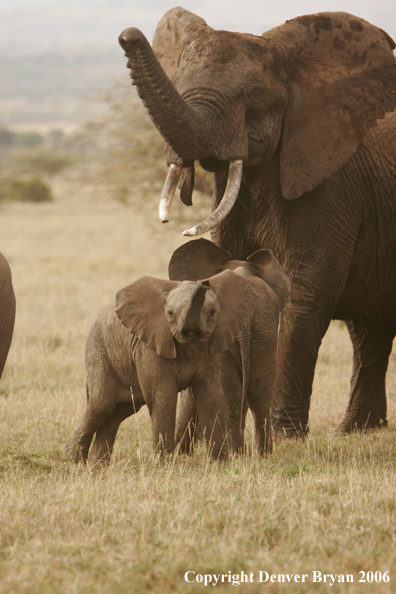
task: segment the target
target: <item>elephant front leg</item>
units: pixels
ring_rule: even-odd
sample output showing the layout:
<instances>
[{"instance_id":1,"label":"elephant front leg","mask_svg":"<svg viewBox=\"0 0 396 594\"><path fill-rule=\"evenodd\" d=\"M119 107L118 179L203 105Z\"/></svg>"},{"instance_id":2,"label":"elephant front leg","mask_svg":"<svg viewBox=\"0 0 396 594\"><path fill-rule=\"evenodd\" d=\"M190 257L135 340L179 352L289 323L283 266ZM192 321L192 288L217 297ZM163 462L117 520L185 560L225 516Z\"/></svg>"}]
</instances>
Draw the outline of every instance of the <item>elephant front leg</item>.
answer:
<instances>
[{"instance_id":1,"label":"elephant front leg","mask_svg":"<svg viewBox=\"0 0 396 594\"><path fill-rule=\"evenodd\" d=\"M177 390L176 388L170 392L162 392L154 394L149 400L149 407L152 424L152 432L153 446L155 453L163 458L164 452L173 453L175 449L175 429L177 398Z\"/></svg>"},{"instance_id":2,"label":"elephant front leg","mask_svg":"<svg viewBox=\"0 0 396 594\"><path fill-rule=\"evenodd\" d=\"M97 430L95 440L89 453L89 462L101 462L107 465L110 461L118 429L122 421L139 411L142 405L141 403L138 404L126 403L117 404L113 413Z\"/></svg>"},{"instance_id":3,"label":"elephant front leg","mask_svg":"<svg viewBox=\"0 0 396 594\"><path fill-rule=\"evenodd\" d=\"M337 431L344 433L372 428L387 426L387 404L385 382L385 378L388 365L389 356L392 350L392 344L396 331L396 323L374 321L359 317L347 321L346 323L354 349L350 399L344 418Z\"/></svg>"},{"instance_id":4,"label":"elephant front leg","mask_svg":"<svg viewBox=\"0 0 396 594\"><path fill-rule=\"evenodd\" d=\"M309 408L316 362L321 341L330 323L331 312L326 320L320 319L320 314L312 308L307 307L306 311L301 311L297 314L291 309L282 316L278 347L276 371L272 407L272 419L274 431L277 437L286 436L286 437L303 436L308 433Z\"/></svg>"},{"instance_id":5,"label":"elephant front leg","mask_svg":"<svg viewBox=\"0 0 396 594\"><path fill-rule=\"evenodd\" d=\"M221 368L222 388L224 392L225 403L227 415L227 438L229 451L233 453L243 454L245 450L244 430L248 404L247 400L243 401L243 392L240 357L237 349L232 347L229 351L220 355L221 359ZM246 378L247 383L249 384L249 378Z\"/></svg>"},{"instance_id":6,"label":"elephant front leg","mask_svg":"<svg viewBox=\"0 0 396 594\"><path fill-rule=\"evenodd\" d=\"M202 430L198 418L197 406L190 387L179 394L178 401L176 419L176 433L175 435L179 450L182 453L192 454L196 441L202 438Z\"/></svg>"},{"instance_id":7,"label":"elephant front leg","mask_svg":"<svg viewBox=\"0 0 396 594\"><path fill-rule=\"evenodd\" d=\"M214 460L227 458L227 417L225 401L222 388L219 379L213 377L210 383L205 382L194 384L192 388L195 400L197 404L198 416L207 445L208 451Z\"/></svg>"},{"instance_id":8,"label":"elephant front leg","mask_svg":"<svg viewBox=\"0 0 396 594\"><path fill-rule=\"evenodd\" d=\"M271 424L270 407L274 381L275 369L275 356L268 356L264 360L266 365L263 365L263 359L255 358L251 363L251 375L249 389L248 402L253 416L255 428L255 442L257 451L259 455L272 452L273 442L273 438ZM272 351L275 355L276 350L273 347Z\"/></svg>"}]
</instances>

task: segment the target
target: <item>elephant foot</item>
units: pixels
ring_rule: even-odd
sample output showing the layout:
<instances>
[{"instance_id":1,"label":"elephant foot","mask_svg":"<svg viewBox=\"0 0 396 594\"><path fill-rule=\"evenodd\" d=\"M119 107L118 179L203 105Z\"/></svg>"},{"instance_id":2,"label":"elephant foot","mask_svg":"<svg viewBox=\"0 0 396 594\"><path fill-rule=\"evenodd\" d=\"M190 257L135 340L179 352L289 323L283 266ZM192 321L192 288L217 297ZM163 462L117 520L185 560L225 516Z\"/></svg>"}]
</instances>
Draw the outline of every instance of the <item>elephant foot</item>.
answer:
<instances>
[{"instance_id":1,"label":"elephant foot","mask_svg":"<svg viewBox=\"0 0 396 594\"><path fill-rule=\"evenodd\" d=\"M309 434L308 419L304 421L293 420L291 416L285 411L279 416L274 418L273 425L273 431L275 442L278 442L286 439L295 438L303 439Z\"/></svg>"},{"instance_id":2,"label":"elephant foot","mask_svg":"<svg viewBox=\"0 0 396 594\"><path fill-rule=\"evenodd\" d=\"M271 422L267 417L263 422L256 422L255 435L255 443L257 452L259 456L263 456L272 453L275 439L274 432Z\"/></svg>"},{"instance_id":3,"label":"elephant foot","mask_svg":"<svg viewBox=\"0 0 396 594\"><path fill-rule=\"evenodd\" d=\"M219 453L213 454L213 452L212 451L211 456L212 460L216 461L217 462L225 462L229 459L228 450L223 448Z\"/></svg>"},{"instance_id":4,"label":"elephant foot","mask_svg":"<svg viewBox=\"0 0 396 594\"><path fill-rule=\"evenodd\" d=\"M281 436L279 440L275 440L277 439L273 433L272 435L265 439L264 444L260 443L256 445L256 448L259 456L262 456L270 454L273 452L274 443L282 439L282 437ZM288 439L285 436L284 439Z\"/></svg>"},{"instance_id":5,"label":"elephant foot","mask_svg":"<svg viewBox=\"0 0 396 594\"><path fill-rule=\"evenodd\" d=\"M87 458L87 454L85 454L83 450L84 448L75 442L73 438L67 441L65 445L65 449L66 453L70 460L76 464L81 463L86 464Z\"/></svg>"},{"instance_id":6,"label":"elephant foot","mask_svg":"<svg viewBox=\"0 0 396 594\"><path fill-rule=\"evenodd\" d=\"M211 442L210 440L206 440L207 442L207 449L208 455L212 460L222 462L228 460L229 452L228 445L225 439L220 445L215 442Z\"/></svg>"},{"instance_id":7,"label":"elephant foot","mask_svg":"<svg viewBox=\"0 0 396 594\"><path fill-rule=\"evenodd\" d=\"M179 426L176 433L176 437L178 452L183 454L192 455L195 447L199 441L202 441L203 437L203 432L197 417L189 422L187 428L182 432Z\"/></svg>"},{"instance_id":8,"label":"elephant foot","mask_svg":"<svg viewBox=\"0 0 396 594\"><path fill-rule=\"evenodd\" d=\"M371 430L380 429L387 427L388 423L387 418L378 418L370 412L366 415L354 415L354 416L346 414L343 420L337 428L335 433L342 434L348 434L354 432L362 432Z\"/></svg>"},{"instance_id":9,"label":"elephant foot","mask_svg":"<svg viewBox=\"0 0 396 594\"><path fill-rule=\"evenodd\" d=\"M348 433L382 428L387 426L386 374L393 341L396 331L396 324L392 323L369 320L363 317L359 317L345 322L348 329L354 350L350 400L344 418L336 431L340 433Z\"/></svg>"}]
</instances>

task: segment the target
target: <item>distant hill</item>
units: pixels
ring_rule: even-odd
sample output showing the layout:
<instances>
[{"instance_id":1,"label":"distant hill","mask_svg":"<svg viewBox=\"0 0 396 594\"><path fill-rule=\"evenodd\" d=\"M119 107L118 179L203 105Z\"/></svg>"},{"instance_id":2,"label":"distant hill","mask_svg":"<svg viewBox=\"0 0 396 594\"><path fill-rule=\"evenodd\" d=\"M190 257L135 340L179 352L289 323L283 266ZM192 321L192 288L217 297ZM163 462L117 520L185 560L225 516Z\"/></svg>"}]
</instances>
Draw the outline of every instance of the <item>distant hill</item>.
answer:
<instances>
[{"instance_id":1,"label":"distant hill","mask_svg":"<svg viewBox=\"0 0 396 594\"><path fill-rule=\"evenodd\" d=\"M55 121L79 121L91 116L102 109L95 99L99 92L108 88L118 79L127 78L128 74L125 65L126 61L121 51L117 47L113 50L98 49L51 52L47 51L34 55L20 56L0 55L1 71L0 100L0 123L7 126Z\"/></svg>"},{"instance_id":2,"label":"distant hill","mask_svg":"<svg viewBox=\"0 0 396 594\"><path fill-rule=\"evenodd\" d=\"M17 127L50 125L52 121L60 125L67 125L85 120L101 110L101 106L95 101L95 96L121 78L127 79L126 60L117 41L118 36L126 26L139 26L151 40L155 24L162 13L162 7L157 7L155 1L148 6L146 0L135 0L131 2L124 0L51 0L0 0L0 126Z\"/></svg>"}]
</instances>

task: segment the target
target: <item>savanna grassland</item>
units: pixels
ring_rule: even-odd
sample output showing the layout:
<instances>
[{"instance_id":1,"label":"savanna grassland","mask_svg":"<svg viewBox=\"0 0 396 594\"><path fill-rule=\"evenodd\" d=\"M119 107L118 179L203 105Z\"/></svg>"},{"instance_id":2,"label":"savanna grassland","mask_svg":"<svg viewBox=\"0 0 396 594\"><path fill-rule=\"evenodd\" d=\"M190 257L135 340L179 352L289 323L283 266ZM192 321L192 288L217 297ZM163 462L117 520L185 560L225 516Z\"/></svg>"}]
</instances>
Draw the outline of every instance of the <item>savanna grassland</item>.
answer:
<instances>
[{"instance_id":1,"label":"savanna grassland","mask_svg":"<svg viewBox=\"0 0 396 594\"><path fill-rule=\"evenodd\" d=\"M102 308L113 298L117 290L144 274L166 277L169 257L182 240L181 206L175 205L175 221L163 226L157 220L157 207L143 186L135 190L150 207L136 210L128 200L115 199L83 178L64 174L51 179L54 201L3 203L0 208L0 247L12 266L17 303L17 316L13 342L0 387L0 594L77 594L192 593L207 591L203 584L184 580L187 570L202 574L253 574L254 581L235 590L245 592L315 592L382 593L396 591L396 355L392 354L387 382L389 397L389 428L363 435L338 436L333 433L347 405L352 352L344 325L334 321L321 348L312 399L311 434L305 442L291 441L278 444L273 455L258 460L254 452L219 464L210 461L201 445L193 457L178 456L159 466L151 453L150 420L146 409L122 423L110 468L101 470L73 466L66 457L63 445L74 429L85 406L84 346L89 330ZM259 571L271 574L308 574L305 583L259 583ZM312 583L312 571L353 576L353 583ZM389 572L390 582L359 583L359 572ZM229 590L233 585L226 583L215 587Z\"/></svg>"}]
</instances>

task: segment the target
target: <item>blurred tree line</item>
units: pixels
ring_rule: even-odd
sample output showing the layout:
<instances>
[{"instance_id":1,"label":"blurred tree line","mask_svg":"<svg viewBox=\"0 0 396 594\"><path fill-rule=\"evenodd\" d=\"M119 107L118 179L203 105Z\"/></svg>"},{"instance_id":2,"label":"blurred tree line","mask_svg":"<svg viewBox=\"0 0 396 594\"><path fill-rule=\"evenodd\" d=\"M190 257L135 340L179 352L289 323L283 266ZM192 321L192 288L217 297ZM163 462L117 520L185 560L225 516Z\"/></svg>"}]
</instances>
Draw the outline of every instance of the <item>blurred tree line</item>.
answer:
<instances>
[{"instance_id":1,"label":"blurred tree line","mask_svg":"<svg viewBox=\"0 0 396 594\"><path fill-rule=\"evenodd\" d=\"M52 200L51 179L71 165L78 162L78 156L74 152L62 146L64 135L62 131L56 129L45 135L35 131L14 132L3 127L0 131L0 155L1 159L0 174L0 201L25 201L40 202Z\"/></svg>"}]
</instances>

